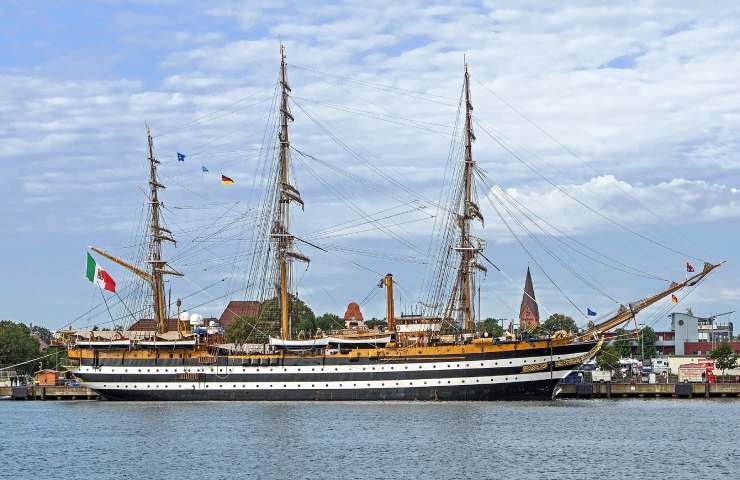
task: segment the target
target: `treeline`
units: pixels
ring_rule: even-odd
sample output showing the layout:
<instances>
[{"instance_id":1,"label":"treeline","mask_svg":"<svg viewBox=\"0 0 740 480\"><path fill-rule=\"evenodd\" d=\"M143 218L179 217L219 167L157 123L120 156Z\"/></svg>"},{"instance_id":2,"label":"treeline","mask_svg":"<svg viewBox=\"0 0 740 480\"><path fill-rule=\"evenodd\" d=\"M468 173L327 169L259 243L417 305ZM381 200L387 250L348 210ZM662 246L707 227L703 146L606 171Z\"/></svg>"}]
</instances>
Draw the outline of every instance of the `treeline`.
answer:
<instances>
[{"instance_id":1,"label":"treeline","mask_svg":"<svg viewBox=\"0 0 740 480\"><path fill-rule=\"evenodd\" d=\"M63 347L48 345L52 340L52 334L48 329L36 326L32 327L22 323L3 319L0 323L0 369L23 363L13 368L18 374L29 374L43 368L53 368L66 363L66 353ZM40 340L49 347L42 353ZM45 355L52 355L35 361L30 361Z\"/></svg>"}]
</instances>

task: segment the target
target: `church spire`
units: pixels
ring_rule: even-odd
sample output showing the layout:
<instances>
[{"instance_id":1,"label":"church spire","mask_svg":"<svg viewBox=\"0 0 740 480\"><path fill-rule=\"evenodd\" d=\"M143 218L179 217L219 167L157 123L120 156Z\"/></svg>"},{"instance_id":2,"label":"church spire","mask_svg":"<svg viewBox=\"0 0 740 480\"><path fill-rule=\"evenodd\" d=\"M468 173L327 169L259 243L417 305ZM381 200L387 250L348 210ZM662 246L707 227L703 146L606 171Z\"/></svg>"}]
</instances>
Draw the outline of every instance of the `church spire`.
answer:
<instances>
[{"instance_id":1,"label":"church spire","mask_svg":"<svg viewBox=\"0 0 740 480\"><path fill-rule=\"evenodd\" d=\"M523 296L520 309L519 317L520 329L523 330L529 330L539 326L539 314L538 307L534 291L533 284L529 267L528 266L526 277Z\"/></svg>"}]
</instances>

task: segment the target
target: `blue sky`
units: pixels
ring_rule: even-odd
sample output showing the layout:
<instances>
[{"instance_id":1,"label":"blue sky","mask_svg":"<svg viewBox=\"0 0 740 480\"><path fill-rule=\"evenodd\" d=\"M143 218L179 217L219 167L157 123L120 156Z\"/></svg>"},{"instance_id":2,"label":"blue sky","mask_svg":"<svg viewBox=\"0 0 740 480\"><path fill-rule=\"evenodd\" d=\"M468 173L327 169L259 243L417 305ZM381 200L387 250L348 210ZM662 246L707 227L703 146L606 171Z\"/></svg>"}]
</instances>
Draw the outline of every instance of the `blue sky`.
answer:
<instances>
[{"instance_id":1,"label":"blue sky","mask_svg":"<svg viewBox=\"0 0 740 480\"><path fill-rule=\"evenodd\" d=\"M740 13L734 2L716 2L711 10L686 2L569 2L568 6L538 2L469 2L453 8L442 2L338 2L214 1L201 3L172 1L4 2L0 7L0 156L4 173L0 178L3 195L0 274L0 317L59 328L100 301L100 294L83 277L85 246L94 243L126 258L138 219L144 175L145 122L154 130L166 190L167 216L180 242L171 257L192 247L198 252L177 264L189 277L172 282L173 296L183 296L225 277L224 283L190 299L206 314L218 313L231 295L209 302L245 282L248 223L236 224L229 239L196 248L197 236L223 214L227 221L256 204L255 173L278 66L278 40L287 46L290 78L295 100L364 158L426 199L439 196L462 77L463 54L470 64L476 121L502 138L543 175L620 224L694 257L729 263L675 308L707 314L735 309L740 295L737 238L740 231L740 141L737 134L740 123ZM348 301L364 299L377 281L377 272L392 271L403 288L401 301L407 311L421 293L432 212L428 209L385 221L386 228L417 246L415 251L385 233L367 232L326 241L343 253L306 252L314 258L309 270L297 273L299 292L315 310L342 313ZM622 261L663 278L682 279L687 256L659 248L581 208L498 146L479 126L473 154L495 184L571 236ZM306 212L296 215L296 234L315 232L357 217L302 165L333 182L365 212L377 212L410 200L331 140L295 107L294 146L365 180L355 184L332 175L324 166L296 160L295 179L306 201ZM527 264L531 265L541 311L578 315L509 235L486 202L481 202L488 221L477 233L488 242L488 254L507 274L490 273L482 285L483 316L515 317ZM662 282L640 279L575 258L571 267L595 280L610 296L624 303L662 288ZM535 257L582 310L610 311L616 305L535 250ZM367 317L384 315L380 291L363 306ZM348 255L347 248L369 250L405 260ZM238 179L233 189L223 189L216 180L219 171ZM105 310L76 324L81 327L110 320ZM128 274L111 264L108 271L124 285ZM641 321L663 327L666 320L646 314ZM175 161L176 150L190 155L183 165ZM208 164L211 174L201 175L200 163Z\"/></svg>"}]
</instances>

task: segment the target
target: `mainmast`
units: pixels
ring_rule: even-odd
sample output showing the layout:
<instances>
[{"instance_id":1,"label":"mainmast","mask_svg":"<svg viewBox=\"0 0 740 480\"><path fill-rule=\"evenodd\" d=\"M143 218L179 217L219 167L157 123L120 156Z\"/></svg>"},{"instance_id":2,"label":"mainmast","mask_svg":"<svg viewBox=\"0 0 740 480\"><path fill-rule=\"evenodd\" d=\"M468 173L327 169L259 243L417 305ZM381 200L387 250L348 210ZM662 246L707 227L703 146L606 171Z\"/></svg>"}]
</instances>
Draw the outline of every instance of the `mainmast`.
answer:
<instances>
[{"instance_id":1,"label":"mainmast","mask_svg":"<svg viewBox=\"0 0 740 480\"><path fill-rule=\"evenodd\" d=\"M483 218L477 205L473 200L473 175L475 163L472 154L472 144L475 139L472 127L472 114L473 106L471 101L468 68L465 62L464 85L465 117L465 141L464 164L462 192L462 211L458 218L460 233L460 244L454 248L461 253L461 262L458 270L457 283L453 291L453 297L457 295L457 311L461 313L464 332L472 332L474 328L473 296L474 288L474 269L482 269L482 266L478 264L476 258L481 249L481 241L471 235L471 220L477 218L482 222Z\"/></svg>"},{"instance_id":2,"label":"mainmast","mask_svg":"<svg viewBox=\"0 0 740 480\"><path fill-rule=\"evenodd\" d=\"M166 187L159 183L157 177L157 166L160 162L154 157L153 146L153 140L151 130L147 127L148 157L150 168L149 182L150 190L149 194L150 212L149 253L146 263L150 265L149 281L152 289L154 318L157 324L158 332L163 334L167 329L167 314L165 304L164 283L163 276L167 274L182 276L178 272L167 269L167 262L162 259L162 241L175 242L171 232L160 225L160 211L161 203L158 198L158 191Z\"/></svg>"},{"instance_id":3,"label":"mainmast","mask_svg":"<svg viewBox=\"0 0 740 480\"><path fill-rule=\"evenodd\" d=\"M279 155L278 194L276 216L272 229L272 236L276 242L276 253L279 270L278 295L280 302L281 326L281 335L283 339L290 339L289 298L292 260L296 259L301 261L308 262L308 258L293 251L293 242L294 238L290 233L290 202L295 201L303 207L303 202L297 189L290 184L289 177L290 145L288 123L295 120L289 109L289 94L291 90L287 80L284 45L280 44L280 51L281 60L280 69L280 83L281 93L280 112Z\"/></svg>"}]
</instances>

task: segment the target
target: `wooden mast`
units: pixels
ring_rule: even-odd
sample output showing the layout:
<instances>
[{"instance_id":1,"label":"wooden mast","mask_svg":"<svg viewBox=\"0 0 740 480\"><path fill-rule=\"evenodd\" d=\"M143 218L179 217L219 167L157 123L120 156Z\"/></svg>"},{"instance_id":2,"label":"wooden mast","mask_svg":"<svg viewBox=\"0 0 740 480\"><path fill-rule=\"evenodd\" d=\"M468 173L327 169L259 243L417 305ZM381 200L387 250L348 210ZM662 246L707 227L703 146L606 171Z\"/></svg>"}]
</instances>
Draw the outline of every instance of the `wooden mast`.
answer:
<instances>
[{"instance_id":1,"label":"wooden mast","mask_svg":"<svg viewBox=\"0 0 740 480\"><path fill-rule=\"evenodd\" d=\"M289 108L289 95L290 89L287 79L284 45L280 44L280 51L281 60L280 67L280 87L281 91L280 112L279 153L279 166L278 181L279 193L276 217L272 230L272 236L276 241L277 246L276 251L279 275L277 292L280 304L281 326L281 335L283 339L290 339L289 300L291 273L291 260L296 259L308 262L308 258L293 251L293 237L290 233L290 202L295 201L303 206L303 202L297 189L290 184L289 173L290 148L288 122L294 120Z\"/></svg>"},{"instance_id":2,"label":"wooden mast","mask_svg":"<svg viewBox=\"0 0 740 480\"><path fill-rule=\"evenodd\" d=\"M160 226L160 209L161 203L158 198L158 191L166 187L158 182L157 175L157 166L160 162L154 157L152 132L147 126L148 159L150 167L149 181L150 191L149 195L150 211L149 254L146 263L150 265L150 284L152 289L154 318L157 324L158 333L164 333L167 329L167 316L165 300L163 275L167 274L174 275L181 275L180 273L167 269L167 262L162 259L162 241L167 241L175 243L170 231Z\"/></svg>"},{"instance_id":3,"label":"wooden mast","mask_svg":"<svg viewBox=\"0 0 740 480\"><path fill-rule=\"evenodd\" d=\"M480 249L479 241L474 244L471 240L471 227L470 222L474 217L483 220L478 207L473 201L473 173L475 164L472 154L472 144L475 139L472 127L472 114L473 106L471 101L468 68L467 61L464 67L465 132L465 148L464 159L462 212L459 217L460 243L455 249L461 253L461 262L458 273L458 283L455 290L458 297L458 311L462 312L464 332L474 332L473 271L477 264L476 256Z\"/></svg>"}]
</instances>

